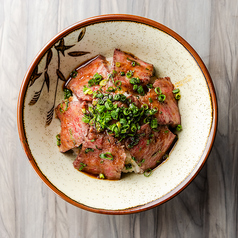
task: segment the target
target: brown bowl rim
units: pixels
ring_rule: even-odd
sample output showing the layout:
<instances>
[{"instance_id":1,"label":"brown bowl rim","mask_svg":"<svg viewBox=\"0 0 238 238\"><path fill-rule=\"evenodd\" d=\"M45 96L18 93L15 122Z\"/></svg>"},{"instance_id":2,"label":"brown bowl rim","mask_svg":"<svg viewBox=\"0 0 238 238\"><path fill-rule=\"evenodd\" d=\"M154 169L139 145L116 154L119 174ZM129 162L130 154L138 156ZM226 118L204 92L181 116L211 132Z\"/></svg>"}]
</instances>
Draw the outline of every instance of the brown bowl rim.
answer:
<instances>
[{"instance_id":1,"label":"brown bowl rim","mask_svg":"<svg viewBox=\"0 0 238 238\"><path fill-rule=\"evenodd\" d=\"M188 42L175 32L169 28L153 20L139 16L126 14L108 14L104 15L94 16L78 22L66 28L60 32L47 43L39 52L30 65L26 73L21 86L18 99L17 108L17 121L19 136L22 146L31 164L36 172L48 187L54 191L58 195L66 201L75 206L91 212L114 215L131 214L148 210L164 203L171 199L177 195L190 184L200 171L204 165L211 151L215 138L217 126L218 114L217 102L215 90L211 77L205 65L200 57ZM61 38L73 31L86 26L102 22L109 22L112 21L126 21L135 22L147 25L162 31L174 38L187 50L197 63L201 70L206 80L210 95L212 107L212 124L210 130L210 134L204 151L198 163L184 181L183 181L174 189L162 197L143 205L138 206L121 210L109 210L90 207L75 201L62 192L49 181L41 171L34 158L28 145L26 136L24 130L23 113L24 99L30 78L31 73L32 74L35 67L50 47L54 44Z\"/></svg>"}]
</instances>

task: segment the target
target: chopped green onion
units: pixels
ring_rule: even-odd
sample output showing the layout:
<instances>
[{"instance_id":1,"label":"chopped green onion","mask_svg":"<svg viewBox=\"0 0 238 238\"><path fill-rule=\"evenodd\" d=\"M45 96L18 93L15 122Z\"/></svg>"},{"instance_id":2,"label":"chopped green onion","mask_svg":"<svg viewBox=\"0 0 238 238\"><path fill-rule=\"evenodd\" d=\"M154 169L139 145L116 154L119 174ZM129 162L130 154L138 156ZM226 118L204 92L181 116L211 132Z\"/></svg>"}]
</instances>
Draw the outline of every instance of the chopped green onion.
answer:
<instances>
[{"instance_id":1,"label":"chopped green onion","mask_svg":"<svg viewBox=\"0 0 238 238\"><path fill-rule=\"evenodd\" d=\"M125 118L121 118L120 121L121 124L127 124L127 120Z\"/></svg>"},{"instance_id":2,"label":"chopped green onion","mask_svg":"<svg viewBox=\"0 0 238 238\"><path fill-rule=\"evenodd\" d=\"M120 87L122 84L123 83L119 80L116 80L115 85L116 87Z\"/></svg>"},{"instance_id":3,"label":"chopped green onion","mask_svg":"<svg viewBox=\"0 0 238 238\"><path fill-rule=\"evenodd\" d=\"M85 151L85 153L92 152L94 152L94 149L90 148L86 148Z\"/></svg>"},{"instance_id":4,"label":"chopped green onion","mask_svg":"<svg viewBox=\"0 0 238 238\"><path fill-rule=\"evenodd\" d=\"M85 95L88 94L93 94L93 91L89 88L88 88L84 85L83 91Z\"/></svg>"},{"instance_id":5,"label":"chopped green onion","mask_svg":"<svg viewBox=\"0 0 238 238\"><path fill-rule=\"evenodd\" d=\"M100 92L96 94L95 97L98 98L103 98L105 96Z\"/></svg>"},{"instance_id":6,"label":"chopped green onion","mask_svg":"<svg viewBox=\"0 0 238 238\"><path fill-rule=\"evenodd\" d=\"M125 76L125 72L122 71L120 74L122 75L120 76Z\"/></svg>"},{"instance_id":7,"label":"chopped green onion","mask_svg":"<svg viewBox=\"0 0 238 238\"><path fill-rule=\"evenodd\" d=\"M57 134L56 136L57 142L57 146L60 146L61 145L61 141L60 134Z\"/></svg>"},{"instance_id":8,"label":"chopped green onion","mask_svg":"<svg viewBox=\"0 0 238 238\"><path fill-rule=\"evenodd\" d=\"M132 156L132 158L131 156L132 160L136 161L136 158Z\"/></svg>"},{"instance_id":9,"label":"chopped green onion","mask_svg":"<svg viewBox=\"0 0 238 238\"><path fill-rule=\"evenodd\" d=\"M133 90L136 91L137 91L138 87L138 85L133 85Z\"/></svg>"},{"instance_id":10,"label":"chopped green onion","mask_svg":"<svg viewBox=\"0 0 238 238\"><path fill-rule=\"evenodd\" d=\"M176 90L175 88L172 92L175 94L179 93L180 91L180 89L178 87Z\"/></svg>"},{"instance_id":11,"label":"chopped green onion","mask_svg":"<svg viewBox=\"0 0 238 238\"><path fill-rule=\"evenodd\" d=\"M182 130L182 126L180 124L178 125L177 125L176 129L177 131L181 131Z\"/></svg>"},{"instance_id":12,"label":"chopped green onion","mask_svg":"<svg viewBox=\"0 0 238 238\"><path fill-rule=\"evenodd\" d=\"M104 174L100 173L99 176L100 179L104 179L105 178Z\"/></svg>"},{"instance_id":13,"label":"chopped green onion","mask_svg":"<svg viewBox=\"0 0 238 238\"><path fill-rule=\"evenodd\" d=\"M130 79L129 82L134 85L135 84L139 84L141 82L138 76L137 78L134 77Z\"/></svg>"},{"instance_id":14,"label":"chopped green onion","mask_svg":"<svg viewBox=\"0 0 238 238\"><path fill-rule=\"evenodd\" d=\"M156 108L151 108L153 109L149 110L149 115L153 115L157 113L158 111L159 110L155 107Z\"/></svg>"},{"instance_id":15,"label":"chopped green onion","mask_svg":"<svg viewBox=\"0 0 238 238\"><path fill-rule=\"evenodd\" d=\"M115 102L116 101L119 101L120 99L120 94L116 94L114 97Z\"/></svg>"},{"instance_id":16,"label":"chopped green onion","mask_svg":"<svg viewBox=\"0 0 238 238\"><path fill-rule=\"evenodd\" d=\"M111 100L110 102L109 98L105 103L105 107L109 110L113 110L114 106L112 102Z\"/></svg>"},{"instance_id":17,"label":"chopped green onion","mask_svg":"<svg viewBox=\"0 0 238 238\"><path fill-rule=\"evenodd\" d=\"M111 92L115 92L116 90L116 88L114 88L110 86L111 87L108 87L106 91Z\"/></svg>"},{"instance_id":18,"label":"chopped green onion","mask_svg":"<svg viewBox=\"0 0 238 238\"><path fill-rule=\"evenodd\" d=\"M62 91L64 91L64 99L67 99L72 96L72 91L69 89L66 88Z\"/></svg>"},{"instance_id":19,"label":"chopped green onion","mask_svg":"<svg viewBox=\"0 0 238 238\"><path fill-rule=\"evenodd\" d=\"M137 126L133 123L131 126L131 130L132 132L136 132L137 130Z\"/></svg>"},{"instance_id":20,"label":"chopped green onion","mask_svg":"<svg viewBox=\"0 0 238 238\"><path fill-rule=\"evenodd\" d=\"M134 71L131 71L131 70L127 72L126 75L127 78L131 78L133 75Z\"/></svg>"},{"instance_id":21,"label":"chopped green onion","mask_svg":"<svg viewBox=\"0 0 238 238\"><path fill-rule=\"evenodd\" d=\"M91 78L88 82L89 87L91 87L95 85L99 85L100 81L103 79L102 75L101 75L97 73L95 74L94 74L93 78Z\"/></svg>"},{"instance_id":22,"label":"chopped green onion","mask_svg":"<svg viewBox=\"0 0 238 238\"><path fill-rule=\"evenodd\" d=\"M116 62L116 65L115 63L116 67L120 67L121 66L120 62Z\"/></svg>"},{"instance_id":23,"label":"chopped green onion","mask_svg":"<svg viewBox=\"0 0 238 238\"><path fill-rule=\"evenodd\" d=\"M126 96L122 94L120 94L121 98L120 99L121 102L125 102L126 100Z\"/></svg>"},{"instance_id":24,"label":"chopped green onion","mask_svg":"<svg viewBox=\"0 0 238 238\"><path fill-rule=\"evenodd\" d=\"M152 171L149 167L146 171L145 169L144 175L145 177L149 177L152 173Z\"/></svg>"},{"instance_id":25,"label":"chopped green onion","mask_svg":"<svg viewBox=\"0 0 238 238\"><path fill-rule=\"evenodd\" d=\"M162 93L161 89L158 87L156 87L155 90L156 94L158 94L158 95Z\"/></svg>"},{"instance_id":26,"label":"chopped green onion","mask_svg":"<svg viewBox=\"0 0 238 238\"><path fill-rule=\"evenodd\" d=\"M151 128L155 129L156 128L158 127L157 119L155 118L151 120L150 124Z\"/></svg>"},{"instance_id":27,"label":"chopped green onion","mask_svg":"<svg viewBox=\"0 0 238 238\"><path fill-rule=\"evenodd\" d=\"M71 72L70 77L75 78L77 76L78 72L74 70L74 71Z\"/></svg>"},{"instance_id":28,"label":"chopped green onion","mask_svg":"<svg viewBox=\"0 0 238 238\"><path fill-rule=\"evenodd\" d=\"M100 81L99 85L102 86L106 86L106 85L108 81L107 79L103 79L105 80Z\"/></svg>"},{"instance_id":29,"label":"chopped green onion","mask_svg":"<svg viewBox=\"0 0 238 238\"><path fill-rule=\"evenodd\" d=\"M130 109L129 108L125 108L123 111L124 115L126 115L126 116L130 114Z\"/></svg>"},{"instance_id":30,"label":"chopped green onion","mask_svg":"<svg viewBox=\"0 0 238 238\"><path fill-rule=\"evenodd\" d=\"M176 93L178 94L175 94L175 99L178 100L182 97L181 96L180 93Z\"/></svg>"},{"instance_id":31,"label":"chopped green onion","mask_svg":"<svg viewBox=\"0 0 238 238\"><path fill-rule=\"evenodd\" d=\"M79 171L82 171L84 167L88 166L87 165L83 163L80 163L81 167L80 166Z\"/></svg>"},{"instance_id":32,"label":"chopped green onion","mask_svg":"<svg viewBox=\"0 0 238 238\"><path fill-rule=\"evenodd\" d=\"M63 112L67 111L69 102L68 99L65 101L65 109L62 102L60 105L60 108L59 109L61 113L65 113Z\"/></svg>"},{"instance_id":33,"label":"chopped green onion","mask_svg":"<svg viewBox=\"0 0 238 238\"><path fill-rule=\"evenodd\" d=\"M89 123L90 122L90 118L89 118L85 116L85 117L82 118L82 121L85 123Z\"/></svg>"},{"instance_id":34,"label":"chopped green onion","mask_svg":"<svg viewBox=\"0 0 238 238\"><path fill-rule=\"evenodd\" d=\"M131 138L131 142L128 146L128 148L132 148L139 143L140 138L136 136L132 137Z\"/></svg>"},{"instance_id":35,"label":"chopped green onion","mask_svg":"<svg viewBox=\"0 0 238 238\"><path fill-rule=\"evenodd\" d=\"M150 98L149 97L149 102L152 103L154 101Z\"/></svg>"},{"instance_id":36,"label":"chopped green onion","mask_svg":"<svg viewBox=\"0 0 238 238\"><path fill-rule=\"evenodd\" d=\"M164 102L166 98L167 97L163 94L160 94L158 97L158 101L160 102Z\"/></svg>"},{"instance_id":37,"label":"chopped green onion","mask_svg":"<svg viewBox=\"0 0 238 238\"><path fill-rule=\"evenodd\" d=\"M140 65L140 64L132 59L131 59L127 57L127 60L132 62L132 66L139 65Z\"/></svg>"},{"instance_id":38,"label":"chopped green onion","mask_svg":"<svg viewBox=\"0 0 238 238\"><path fill-rule=\"evenodd\" d=\"M139 85L137 91L140 95L144 96L145 92L144 94L144 90L142 86L143 85Z\"/></svg>"},{"instance_id":39,"label":"chopped green onion","mask_svg":"<svg viewBox=\"0 0 238 238\"><path fill-rule=\"evenodd\" d=\"M152 87L153 89L153 85L151 84L147 84L146 86L151 89Z\"/></svg>"},{"instance_id":40,"label":"chopped green onion","mask_svg":"<svg viewBox=\"0 0 238 238\"><path fill-rule=\"evenodd\" d=\"M145 161L145 159L142 159L141 162L138 163L138 166L141 167L142 163L146 162Z\"/></svg>"},{"instance_id":41,"label":"chopped green onion","mask_svg":"<svg viewBox=\"0 0 238 238\"><path fill-rule=\"evenodd\" d=\"M106 153L102 153L98 156L102 159L114 160L113 159L113 155L109 152L104 152Z\"/></svg>"},{"instance_id":42,"label":"chopped green onion","mask_svg":"<svg viewBox=\"0 0 238 238\"><path fill-rule=\"evenodd\" d=\"M143 104L142 107L143 108L146 110L149 108L147 104Z\"/></svg>"},{"instance_id":43,"label":"chopped green onion","mask_svg":"<svg viewBox=\"0 0 238 238\"><path fill-rule=\"evenodd\" d=\"M101 150L103 149L99 148L98 148L97 144L96 146L95 144L96 149Z\"/></svg>"}]
</instances>

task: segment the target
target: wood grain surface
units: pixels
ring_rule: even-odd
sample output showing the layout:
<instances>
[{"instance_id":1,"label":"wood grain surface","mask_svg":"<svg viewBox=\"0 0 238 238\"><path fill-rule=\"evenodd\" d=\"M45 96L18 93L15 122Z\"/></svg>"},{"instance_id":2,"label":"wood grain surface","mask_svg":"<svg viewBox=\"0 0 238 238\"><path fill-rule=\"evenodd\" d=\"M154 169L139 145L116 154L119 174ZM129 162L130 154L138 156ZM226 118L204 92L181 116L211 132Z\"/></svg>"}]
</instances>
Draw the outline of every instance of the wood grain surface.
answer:
<instances>
[{"instance_id":1,"label":"wood grain surface","mask_svg":"<svg viewBox=\"0 0 238 238\"><path fill-rule=\"evenodd\" d=\"M76 237L97 238L166 237L171 238L175 237L192 238L210 237L221 238L227 237L232 238L238 237L238 151L238 115L237 111L238 71L238 0L183 0L177 1L171 0L68 0L0 0L0 133L1 137L0 150L0 238ZM40 179L29 164L22 148L18 137L16 115L18 93L25 73L32 60L44 44L62 29L80 20L93 16L108 13L123 13L139 15L160 22L175 31L191 44L201 57L208 69L213 80L217 95L219 112L218 128L214 146L206 164L192 183L176 197L164 204L148 211L132 215L124 215L118 216L97 214L82 210L67 203L52 192Z\"/></svg>"}]
</instances>

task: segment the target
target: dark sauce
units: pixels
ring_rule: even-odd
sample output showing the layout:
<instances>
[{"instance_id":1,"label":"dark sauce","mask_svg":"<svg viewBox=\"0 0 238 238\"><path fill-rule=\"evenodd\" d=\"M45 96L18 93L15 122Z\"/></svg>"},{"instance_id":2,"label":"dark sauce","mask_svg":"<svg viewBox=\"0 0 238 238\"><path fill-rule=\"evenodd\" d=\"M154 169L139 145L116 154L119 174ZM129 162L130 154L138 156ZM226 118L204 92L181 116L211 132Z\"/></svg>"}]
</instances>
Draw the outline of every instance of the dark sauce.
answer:
<instances>
[{"instance_id":1,"label":"dark sauce","mask_svg":"<svg viewBox=\"0 0 238 238\"><path fill-rule=\"evenodd\" d=\"M72 71L77 71L77 72L82 68L86 66L99 57L103 57L101 55L97 55L93 57L88 60L87 60L83 62L75 69ZM66 89L68 85L71 80L74 79L73 77L69 76L65 83L63 85L63 90L65 87Z\"/></svg>"}]
</instances>

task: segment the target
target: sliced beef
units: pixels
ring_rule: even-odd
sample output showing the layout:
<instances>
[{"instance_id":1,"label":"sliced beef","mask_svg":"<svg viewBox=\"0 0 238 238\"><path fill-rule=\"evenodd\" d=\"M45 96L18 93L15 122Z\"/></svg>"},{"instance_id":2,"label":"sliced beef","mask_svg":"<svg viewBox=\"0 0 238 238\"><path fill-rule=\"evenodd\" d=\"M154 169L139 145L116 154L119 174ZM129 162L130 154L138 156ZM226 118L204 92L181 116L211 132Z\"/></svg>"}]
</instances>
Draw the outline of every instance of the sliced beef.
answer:
<instances>
[{"instance_id":1,"label":"sliced beef","mask_svg":"<svg viewBox=\"0 0 238 238\"><path fill-rule=\"evenodd\" d=\"M176 136L169 130L167 126L160 126L158 131L153 131L148 124L144 124L138 132L137 138L129 138L126 142L126 146L130 153L134 158L137 163L144 172L148 169L152 169L156 167L160 163L162 158L171 146Z\"/></svg>"},{"instance_id":2,"label":"sliced beef","mask_svg":"<svg viewBox=\"0 0 238 238\"><path fill-rule=\"evenodd\" d=\"M176 125L181 124L181 119L178 106L178 103L174 96L173 92L172 92L174 88L173 84L171 82L169 77L164 78L156 79L153 85L153 88L149 90L149 92L144 96L139 98L143 105L144 103L148 105L149 105L150 108L154 108L154 107L158 108L158 112L155 115L156 119L157 117L158 124L163 125L169 125L173 127L178 126ZM159 87L164 95L166 96L166 98L164 102L159 102L158 99L158 95L155 91L155 90L158 86ZM152 99L152 102L148 101Z\"/></svg>"},{"instance_id":3,"label":"sliced beef","mask_svg":"<svg viewBox=\"0 0 238 238\"><path fill-rule=\"evenodd\" d=\"M95 175L103 174L107 179L116 180L120 179L122 170L125 163L126 155L123 147L116 141L114 137L105 134L102 139L100 149L93 146L89 147L88 148L89 144L86 145L84 144L77 158L73 163L75 168ZM104 154L109 152L113 156L112 160L104 158L100 158L100 154ZM98 141L95 143L99 144Z\"/></svg>"},{"instance_id":4,"label":"sliced beef","mask_svg":"<svg viewBox=\"0 0 238 238\"><path fill-rule=\"evenodd\" d=\"M140 86L144 86L149 83L150 79L154 72L154 68L152 64L147 63L143 61L131 54L127 53L124 52L118 49L115 49L113 57L112 70L114 77L114 81L118 80L122 82L122 86L121 86L123 91L132 92L133 92L133 85L128 81L132 78L137 78L137 76L140 80ZM130 74L131 72L131 76L130 78L126 77L127 73Z\"/></svg>"},{"instance_id":5,"label":"sliced beef","mask_svg":"<svg viewBox=\"0 0 238 238\"><path fill-rule=\"evenodd\" d=\"M89 127L87 123L82 122L83 112L82 114L82 109L85 109L86 105L86 103L85 102L81 103L77 101L67 101L60 103L56 108L56 114L59 119L60 119L61 123L61 132L60 134L61 144L59 147L61 152L65 152L73 148L80 146L83 142L88 132Z\"/></svg>"},{"instance_id":6,"label":"sliced beef","mask_svg":"<svg viewBox=\"0 0 238 238\"><path fill-rule=\"evenodd\" d=\"M107 79L109 73L108 62L104 56L100 55L97 56L86 63L82 65L78 68L76 70L77 74L74 78L72 77L66 82L65 86L69 89L76 95L79 100L92 101L94 95L90 94L85 94L83 91L84 86L88 86L88 81L93 78L93 76L97 73L103 77L103 79ZM95 91L99 90L100 86L99 85L95 85L89 88L93 91Z\"/></svg>"},{"instance_id":7,"label":"sliced beef","mask_svg":"<svg viewBox=\"0 0 238 238\"><path fill-rule=\"evenodd\" d=\"M154 81L152 88L147 89L146 85L153 82L151 78L154 72L154 68L152 64L146 63L133 55L116 49L114 53L111 74L109 74L109 65L105 57L99 55L77 68L75 75L66 82L65 87L71 90L79 101L71 101L67 100L63 102L56 107L56 113L61 122L61 135L60 133L61 144L59 148L62 153L82 145L82 148L73 164L75 168L97 176L101 174L108 179L114 180L121 179L121 172L132 172L141 173L149 169L153 169L161 162L173 143L176 137L168 128L168 126L174 127L181 123L180 115L177 101L174 97L173 91L174 87L169 78L161 78ZM113 119L103 123L108 127L118 122L118 130L123 127L126 122L135 120L127 112L131 110L132 103L140 109L146 103L150 109L157 108L158 112L154 114L159 124L156 131L151 128L149 124L144 124L144 118L140 118L135 122L140 124L140 130L137 131L135 136L130 135L121 138L122 142L119 142L120 137L115 138L112 134L108 134L109 129L102 132L96 131L95 125L87 124L82 121L84 110L92 119L93 115L88 106L102 105L107 102L106 110L113 110L108 106L111 102L118 107L113 113ZM158 102L158 95L155 91L155 88L160 88L161 92L167 98L162 102ZM98 117L94 116L93 120L102 120L107 112L104 108ZM94 76L99 73L99 81L95 82ZM85 94L85 87L90 92ZM121 110L124 114L116 115ZM104 80L103 82L99 83L100 80ZM142 91L138 90L139 86ZM132 78L134 82L130 81Z\"/></svg>"}]
</instances>

